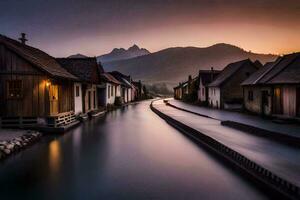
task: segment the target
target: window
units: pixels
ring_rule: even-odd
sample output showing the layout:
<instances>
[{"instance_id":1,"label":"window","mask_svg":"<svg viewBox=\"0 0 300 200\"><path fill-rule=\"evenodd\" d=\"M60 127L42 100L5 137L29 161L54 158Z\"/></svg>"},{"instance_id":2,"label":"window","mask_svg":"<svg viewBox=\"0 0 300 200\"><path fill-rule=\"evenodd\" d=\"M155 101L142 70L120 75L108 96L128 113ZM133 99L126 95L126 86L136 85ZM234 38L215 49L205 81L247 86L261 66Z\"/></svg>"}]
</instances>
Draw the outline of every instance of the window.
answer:
<instances>
[{"instance_id":1,"label":"window","mask_svg":"<svg viewBox=\"0 0 300 200\"><path fill-rule=\"evenodd\" d=\"M213 90L213 94L215 95L215 87Z\"/></svg>"},{"instance_id":2,"label":"window","mask_svg":"<svg viewBox=\"0 0 300 200\"><path fill-rule=\"evenodd\" d=\"M22 81L20 80L11 80L7 81L7 97L13 99L17 99L22 97Z\"/></svg>"},{"instance_id":3,"label":"window","mask_svg":"<svg viewBox=\"0 0 300 200\"><path fill-rule=\"evenodd\" d=\"M80 89L78 85L76 85L75 89L75 93L76 97L79 97L80 95Z\"/></svg>"},{"instance_id":4,"label":"window","mask_svg":"<svg viewBox=\"0 0 300 200\"><path fill-rule=\"evenodd\" d=\"M115 96L117 96L117 86L115 86Z\"/></svg>"},{"instance_id":5,"label":"window","mask_svg":"<svg viewBox=\"0 0 300 200\"><path fill-rule=\"evenodd\" d=\"M113 96L114 93L113 92L114 88L115 87L111 86L111 95Z\"/></svg>"},{"instance_id":6,"label":"window","mask_svg":"<svg viewBox=\"0 0 300 200\"><path fill-rule=\"evenodd\" d=\"M205 96L205 88L203 86L202 91L202 96Z\"/></svg>"},{"instance_id":7,"label":"window","mask_svg":"<svg viewBox=\"0 0 300 200\"><path fill-rule=\"evenodd\" d=\"M91 91L88 91L88 110L92 109L91 108Z\"/></svg>"},{"instance_id":8,"label":"window","mask_svg":"<svg viewBox=\"0 0 300 200\"><path fill-rule=\"evenodd\" d=\"M248 92L248 101L253 101L253 92L254 91L250 90Z\"/></svg>"},{"instance_id":9,"label":"window","mask_svg":"<svg viewBox=\"0 0 300 200\"><path fill-rule=\"evenodd\" d=\"M110 84L108 87L108 98L110 98Z\"/></svg>"}]
</instances>

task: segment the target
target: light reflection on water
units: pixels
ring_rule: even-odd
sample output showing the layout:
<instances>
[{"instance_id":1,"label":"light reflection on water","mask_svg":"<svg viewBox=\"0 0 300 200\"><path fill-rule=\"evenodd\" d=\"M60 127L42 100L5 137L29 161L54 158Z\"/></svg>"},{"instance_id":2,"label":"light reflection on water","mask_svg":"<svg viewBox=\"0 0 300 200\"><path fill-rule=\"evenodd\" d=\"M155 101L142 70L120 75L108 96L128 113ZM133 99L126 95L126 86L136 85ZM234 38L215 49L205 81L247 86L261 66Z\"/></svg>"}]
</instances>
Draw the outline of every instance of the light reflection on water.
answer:
<instances>
[{"instance_id":1,"label":"light reflection on water","mask_svg":"<svg viewBox=\"0 0 300 200\"><path fill-rule=\"evenodd\" d=\"M52 174L56 174L59 171L61 160L60 161L61 157L60 142L58 140L54 140L50 142L49 147L49 163L50 169L52 173Z\"/></svg>"},{"instance_id":2,"label":"light reflection on water","mask_svg":"<svg viewBox=\"0 0 300 200\"><path fill-rule=\"evenodd\" d=\"M22 156L12 159L0 166L0 194L7 199L88 199L266 199L263 194L218 161L207 152L171 127L150 110L148 101L109 113L105 117L89 121L69 132L59 137L52 137L44 138L42 142L21 153Z\"/></svg>"}]
</instances>

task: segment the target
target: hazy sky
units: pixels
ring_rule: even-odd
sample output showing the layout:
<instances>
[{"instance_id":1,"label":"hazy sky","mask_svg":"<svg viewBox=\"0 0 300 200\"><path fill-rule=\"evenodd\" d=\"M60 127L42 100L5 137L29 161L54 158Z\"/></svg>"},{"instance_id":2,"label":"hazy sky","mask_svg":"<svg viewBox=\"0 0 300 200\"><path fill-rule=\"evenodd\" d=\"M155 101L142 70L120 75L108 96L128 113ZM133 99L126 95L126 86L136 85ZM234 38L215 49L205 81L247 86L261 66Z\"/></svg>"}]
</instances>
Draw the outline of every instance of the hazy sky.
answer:
<instances>
[{"instance_id":1,"label":"hazy sky","mask_svg":"<svg viewBox=\"0 0 300 200\"><path fill-rule=\"evenodd\" d=\"M0 33L16 39L21 31L28 34L29 44L42 49L54 56L67 56L71 54L78 53L94 56L109 52L115 47L122 47L127 48L135 43L153 52L164 48L176 46L197 46L202 47L221 42L233 44L254 52L267 53L284 53L300 51L300 0L165 0L70 0L0 0Z\"/></svg>"}]
</instances>

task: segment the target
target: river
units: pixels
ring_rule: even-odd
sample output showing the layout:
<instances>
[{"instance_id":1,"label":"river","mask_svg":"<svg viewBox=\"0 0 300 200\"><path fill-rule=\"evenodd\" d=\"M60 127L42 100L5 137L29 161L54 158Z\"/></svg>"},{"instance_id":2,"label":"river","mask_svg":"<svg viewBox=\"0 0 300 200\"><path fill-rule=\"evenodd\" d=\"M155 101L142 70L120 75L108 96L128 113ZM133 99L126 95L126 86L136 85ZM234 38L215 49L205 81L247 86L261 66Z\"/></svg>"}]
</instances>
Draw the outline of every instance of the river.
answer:
<instances>
[{"instance_id":1,"label":"river","mask_svg":"<svg viewBox=\"0 0 300 200\"><path fill-rule=\"evenodd\" d=\"M150 101L145 101L108 113L105 117L91 120L64 134L59 136L50 135L43 137L42 141L0 163L0 191L1 199L92 199L268 199L266 195L252 184L218 160L214 156L166 123L149 109Z\"/></svg>"}]
</instances>

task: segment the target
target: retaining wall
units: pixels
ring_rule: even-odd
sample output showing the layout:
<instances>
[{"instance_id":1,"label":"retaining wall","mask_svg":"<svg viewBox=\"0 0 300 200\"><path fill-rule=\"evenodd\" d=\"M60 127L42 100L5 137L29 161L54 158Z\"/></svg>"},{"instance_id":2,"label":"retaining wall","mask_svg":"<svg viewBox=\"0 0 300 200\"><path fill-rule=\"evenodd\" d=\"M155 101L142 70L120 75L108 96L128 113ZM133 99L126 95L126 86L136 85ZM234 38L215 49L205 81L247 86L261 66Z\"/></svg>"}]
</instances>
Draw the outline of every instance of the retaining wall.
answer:
<instances>
[{"instance_id":1,"label":"retaining wall","mask_svg":"<svg viewBox=\"0 0 300 200\"><path fill-rule=\"evenodd\" d=\"M280 177L268 170L235 151L214 139L176 120L161 112L153 106L153 101L150 106L151 110L164 119L168 123L180 131L192 137L198 141L210 150L211 150L224 159L229 163L240 169L243 173L256 181L266 188L274 193L278 194L281 198L290 199L300 199L300 191L299 187Z\"/></svg>"}]
</instances>

